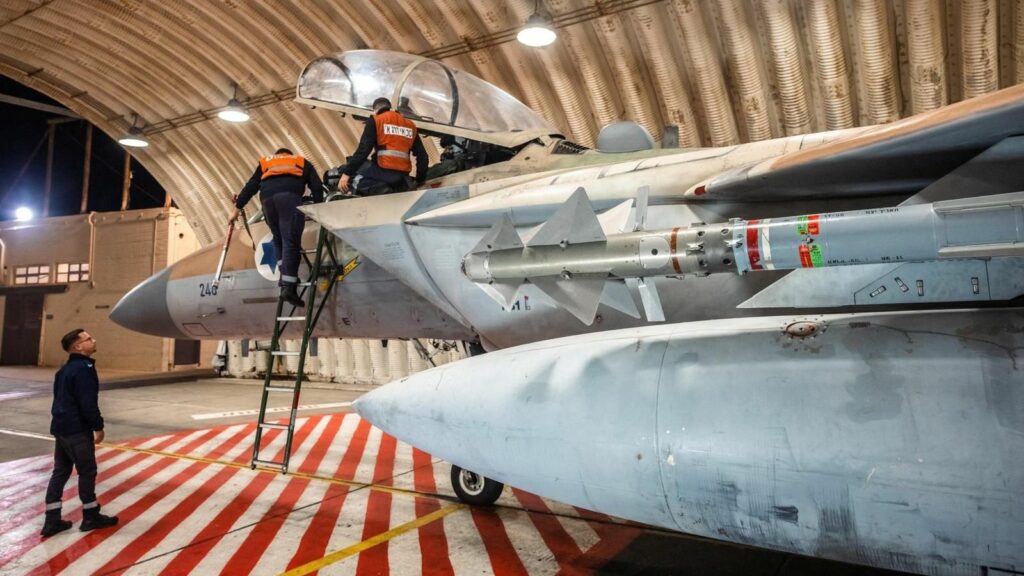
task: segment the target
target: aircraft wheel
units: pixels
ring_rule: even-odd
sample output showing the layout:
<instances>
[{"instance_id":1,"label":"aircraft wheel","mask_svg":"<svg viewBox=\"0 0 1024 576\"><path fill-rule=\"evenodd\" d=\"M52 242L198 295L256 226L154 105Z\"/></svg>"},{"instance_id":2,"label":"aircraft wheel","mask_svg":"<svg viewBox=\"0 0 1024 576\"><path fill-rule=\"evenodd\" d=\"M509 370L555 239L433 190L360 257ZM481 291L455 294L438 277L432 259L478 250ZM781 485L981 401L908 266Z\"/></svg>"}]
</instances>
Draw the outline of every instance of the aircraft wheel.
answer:
<instances>
[{"instance_id":1,"label":"aircraft wheel","mask_svg":"<svg viewBox=\"0 0 1024 576\"><path fill-rule=\"evenodd\" d=\"M492 480L469 470L465 470L458 466L452 464L451 475L451 481L455 492L459 499L467 504L478 505L491 505L498 499L502 492L504 487L502 483Z\"/></svg>"}]
</instances>

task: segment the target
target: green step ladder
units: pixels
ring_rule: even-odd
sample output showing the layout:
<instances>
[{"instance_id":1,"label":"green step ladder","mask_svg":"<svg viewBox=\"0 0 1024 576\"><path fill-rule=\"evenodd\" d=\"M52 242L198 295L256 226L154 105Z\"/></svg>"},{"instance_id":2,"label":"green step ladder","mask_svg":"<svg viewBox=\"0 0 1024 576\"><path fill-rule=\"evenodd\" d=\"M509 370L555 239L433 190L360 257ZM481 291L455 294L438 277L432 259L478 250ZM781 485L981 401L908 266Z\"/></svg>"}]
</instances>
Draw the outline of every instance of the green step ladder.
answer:
<instances>
[{"instance_id":1,"label":"green step ladder","mask_svg":"<svg viewBox=\"0 0 1024 576\"><path fill-rule=\"evenodd\" d=\"M267 372L264 380L260 410L256 428L252 459L250 465L252 469L263 468L279 470L283 474L287 473L290 457L302 381L304 376L304 365L312 333L335 284L343 279L358 263L356 257L342 266L336 253L330 233L321 226L316 250L302 250L302 256L310 272L308 281L298 283L299 295L305 299L305 310L297 314L294 305L287 314L283 314L286 304L285 300L279 296L276 309L273 334L269 348L264 349L267 354ZM264 430L282 430L286 436L282 461L260 458ZM292 399L287 425L267 421L268 398L272 394L291 395ZM293 385L271 384L275 358L298 357L298 365ZM280 347L281 336L286 326L294 322L304 322L300 348L298 352L283 351ZM322 281L321 269L326 261L330 268L324 279L326 284L322 289L323 295L318 299L317 285ZM312 262L309 257L311 253L315 255Z\"/></svg>"}]
</instances>

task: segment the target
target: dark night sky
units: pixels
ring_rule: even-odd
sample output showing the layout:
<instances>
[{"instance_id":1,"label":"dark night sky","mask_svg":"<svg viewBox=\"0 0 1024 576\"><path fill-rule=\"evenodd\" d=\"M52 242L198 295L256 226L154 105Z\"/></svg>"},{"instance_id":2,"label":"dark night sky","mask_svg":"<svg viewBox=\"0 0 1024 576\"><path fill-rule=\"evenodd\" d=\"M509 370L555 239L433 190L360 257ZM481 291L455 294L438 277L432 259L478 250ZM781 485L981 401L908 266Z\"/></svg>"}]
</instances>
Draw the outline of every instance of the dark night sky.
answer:
<instances>
[{"instance_id":1,"label":"dark night sky","mask_svg":"<svg viewBox=\"0 0 1024 576\"><path fill-rule=\"evenodd\" d=\"M14 210L20 206L28 206L37 216L41 213L46 169L46 145L45 141L19 181L14 180L39 142L45 139L49 120L57 115L0 102L0 220L14 219ZM50 205L50 216L77 214L80 208L86 126L83 120L56 125L53 178ZM124 148L100 130L94 128L88 210L93 211L116 211L120 209L124 156ZM128 208L142 208L163 206L164 190L133 157L132 164L133 177ZM8 78L0 76L0 93L53 105L64 106Z\"/></svg>"}]
</instances>

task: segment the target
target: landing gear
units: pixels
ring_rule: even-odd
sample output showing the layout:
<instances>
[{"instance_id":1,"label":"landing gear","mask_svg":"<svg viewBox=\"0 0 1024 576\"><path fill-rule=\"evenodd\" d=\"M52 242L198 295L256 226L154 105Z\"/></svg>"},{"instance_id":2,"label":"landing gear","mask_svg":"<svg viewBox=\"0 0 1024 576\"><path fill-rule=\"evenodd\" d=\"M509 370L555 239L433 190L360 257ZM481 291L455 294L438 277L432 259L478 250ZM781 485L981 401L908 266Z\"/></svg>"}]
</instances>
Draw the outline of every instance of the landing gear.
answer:
<instances>
[{"instance_id":1,"label":"landing gear","mask_svg":"<svg viewBox=\"0 0 1024 576\"><path fill-rule=\"evenodd\" d=\"M491 505L497 500L503 491L504 485L488 478L452 464L451 475L451 480L455 493L460 500L468 504L477 505Z\"/></svg>"}]
</instances>

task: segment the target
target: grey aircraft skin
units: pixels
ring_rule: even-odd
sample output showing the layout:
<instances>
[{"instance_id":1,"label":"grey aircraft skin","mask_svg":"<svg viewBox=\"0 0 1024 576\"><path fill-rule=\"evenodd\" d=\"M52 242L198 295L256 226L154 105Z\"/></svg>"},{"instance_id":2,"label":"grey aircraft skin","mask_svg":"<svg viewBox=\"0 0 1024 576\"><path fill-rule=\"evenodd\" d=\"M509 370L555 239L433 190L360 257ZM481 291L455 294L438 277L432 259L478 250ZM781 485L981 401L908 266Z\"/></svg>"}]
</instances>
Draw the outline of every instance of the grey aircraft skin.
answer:
<instances>
[{"instance_id":1,"label":"grey aircraft skin","mask_svg":"<svg viewBox=\"0 0 1024 576\"><path fill-rule=\"evenodd\" d=\"M653 524L759 546L927 574L979 574L983 567L1024 570L1024 478L1019 461L1024 416L1019 309L952 313L933 309L1007 305L1024 294L1024 212L1014 193L1024 190L1024 86L1017 86L887 125L758 142L721 149L582 151L534 123L524 130L479 130L455 117L481 109L501 111L511 98L495 88L501 107L469 101L446 116L408 114L423 130L463 137L516 152L509 160L431 179L425 190L305 206L302 210L337 237L338 249L359 263L332 294L316 332L322 337L459 339L478 342L496 353L445 372L445 366L385 387L360 403L360 412L382 429L459 465L550 497ZM215 294L209 290L220 246L186 257L127 294L110 314L114 321L138 332L178 338L265 339L271 334L277 289L263 251L265 227L255 226L256 249L243 233L232 240L224 278ZM826 268L811 258L793 272L758 265L730 272L721 258L727 249L751 262L770 263L767 219L826 216L839 223L850 210L871 221L858 246L886 247L878 260ZM365 116L371 99L354 88L361 65L394 77L376 80L397 103L408 92L410 110L432 109L405 86L423 62L448 72L453 86L468 75L414 56L358 50L315 61L300 76L297 101ZM593 450L591 436L559 424L575 410L631 404L634 380L650 409L599 417L609 436L647 428L650 451L634 477L622 464L577 469L571 478L545 470L550 463L526 448L537 439L512 407L530 403L530 420L560 438L558 449L579 454ZM670 242L668 262L694 273L617 276L610 272L576 274L592 264L569 256L610 245L608 238L634 238L642 248L646 231ZM966 222L969 233L931 238L938 258L904 259L884 224L888 214L919 212L941 224ZM701 456L683 444L670 471L660 423L676 407L690 415L690 399L724 420L702 423ZM644 346L672 347L690 337L707 350L691 373L665 377L672 367ZM695 238L705 223L733 223L742 218L754 236L719 237L714 249ZM825 329L826 347L783 339L782 327L808 319ZM482 264L521 253L517 265L541 262L545 276L506 277ZM449 378L473 403L445 393L422 398L434 416L417 408L415 387ZM727 366L746 338L763 371L751 380ZM522 360L537 395L489 375ZM617 334L632 342L604 358L586 351ZM557 358L539 358L554 337L578 370L561 369ZM496 446L502 427L523 431L527 444ZM468 394L468 369L480 385L481 361L487 365L487 394ZM721 443L710 441L746 415L759 417ZM608 263L607 270L644 268L644 254ZM793 251L826 238L809 228L800 228ZM586 496L604 478L623 500ZM621 375L620 380L593 383L595 370ZM970 396L962 421L948 406ZM673 381L680 385L661 401L651 395ZM630 495L650 499L631 516ZM401 415L424 426L419 433L391 415ZM310 223L303 242L312 248L317 226ZM686 476L679 462L708 469ZM866 337L888 345L883 349L854 341ZM799 444L810 461L782 448ZM984 202L988 208L962 208L960 201ZM911 456L925 459L926 466L902 463ZM706 255L721 259L709 267L699 261ZM934 382L944 403L929 397ZM896 433L903 448L885 445ZM818 313L851 313L821 320ZM927 309L911 313L861 313ZM941 336L910 338L910 332Z\"/></svg>"}]
</instances>

